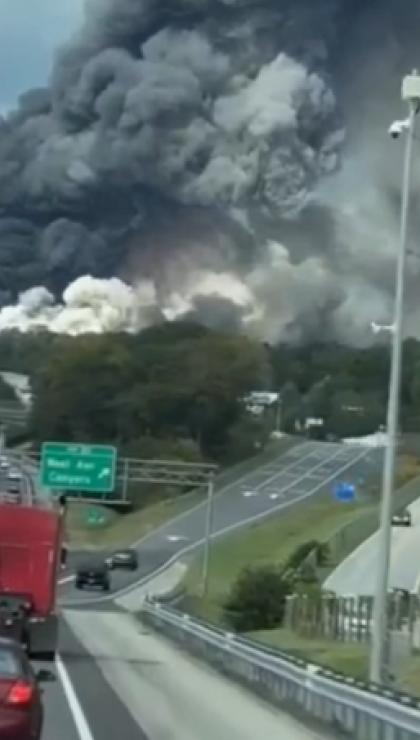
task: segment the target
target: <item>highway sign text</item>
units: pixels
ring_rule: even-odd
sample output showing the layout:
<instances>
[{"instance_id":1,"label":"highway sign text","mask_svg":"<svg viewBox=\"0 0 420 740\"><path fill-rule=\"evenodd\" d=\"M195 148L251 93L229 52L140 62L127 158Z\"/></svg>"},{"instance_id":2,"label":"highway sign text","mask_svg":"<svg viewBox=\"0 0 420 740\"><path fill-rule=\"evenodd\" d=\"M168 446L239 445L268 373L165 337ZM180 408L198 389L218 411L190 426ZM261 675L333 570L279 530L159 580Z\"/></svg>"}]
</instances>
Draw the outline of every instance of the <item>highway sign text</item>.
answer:
<instances>
[{"instance_id":1,"label":"highway sign text","mask_svg":"<svg viewBox=\"0 0 420 740\"><path fill-rule=\"evenodd\" d=\"M60 443L56 442L43 444L41 458L41 485L46 488L67 491L81 491L101 493L106 493L114 490L115 482L116 458L116 448L109 446Z\"/></svg>"}]
</instances>

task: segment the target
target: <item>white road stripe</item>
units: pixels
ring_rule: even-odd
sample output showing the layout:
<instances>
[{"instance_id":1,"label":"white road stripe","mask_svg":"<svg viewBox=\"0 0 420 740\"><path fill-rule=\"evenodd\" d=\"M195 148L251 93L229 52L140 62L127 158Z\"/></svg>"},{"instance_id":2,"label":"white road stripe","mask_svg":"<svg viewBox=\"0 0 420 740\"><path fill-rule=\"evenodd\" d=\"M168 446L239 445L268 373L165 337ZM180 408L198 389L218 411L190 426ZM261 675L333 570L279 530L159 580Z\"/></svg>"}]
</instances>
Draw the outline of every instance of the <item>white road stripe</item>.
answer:
<instances>
[{"instance_id":1,"label":"white road stripe","mask_svg":"<svg viewBox=\"0 0 420 740\"><path fill-rule=\"evenodd\" d=\"M187 517L199 509L207 507L207 502L204 498L203 501L169 520L156 528L133 543L131 547L137 547L179 521ZM272 460L271 463L266 463L258 467L253 471L249 471L225 486L215 493L214 500L225 494L230 490L257 473L261 474L265 470L272 466ZM295 468L297 464L313 455L313 450L309 452L305 452L298 462L293 462L286 465L274 475L269 478L264 477L263 482L257 485L256 488L260 488L267 483L283 474L290 475L293 479L296 475L287 471L291 468ZM295 456L301 455L309 447L311 450L314 444L310 442L304 442L291 450L283 453L284 457L292 456L290 452L294 451ZM58 579L58 585L64 585L75 580L75 574ZM244 488L246 484L241 487Z\"/></svg>"},{"instance_id":2,"label":"white road stripe","mask_svg":"<svg viewBox=\"0 0 420 740\"><path fill-rule=\"evenodd\" d=\"M218 539L224 535L242 528L246 525L255 523L266 519L276 511L280 511L296 504L297 502L305 500L332 481L339 475L365 457L371 449L366 448L351 460L347 460L347 462L337 469L327 478L302 495L298 497L274 506L264 511L223 528L214 532L211 537L212 541ZM199 548L206 540L202 538L181 549L154 571L145 576L138 581L120 589L111 595L87 600L78 600L74 598L66 599L63 602L64 607L73 607L78 606L83 607L87 604L92 605L111 601L128 593L144 585L163 572L171 565L182 557Z\"/></svg>"},{"instance_id":3,"label":"white road stripe","mask_svg":"<svg viewBox=\"0 0 420 740\"><path fill-rule=\"evenodd\" d=\"M58 585L60 585L73 581L75 577L74 575L69 575L58 580Z\"/></svg>"},{"instance_id":4,"label":"white road stripe","mask_svg":"<svg viewBox=\"0 0 420 740\"><path fill-rule=\"evenodd\" d=\"M56 666L60 681L72 715L80 740L95 740L87 722L86 718L78 698L67 670L59 654L56 657Z\"/></svg>"}]
</instances>

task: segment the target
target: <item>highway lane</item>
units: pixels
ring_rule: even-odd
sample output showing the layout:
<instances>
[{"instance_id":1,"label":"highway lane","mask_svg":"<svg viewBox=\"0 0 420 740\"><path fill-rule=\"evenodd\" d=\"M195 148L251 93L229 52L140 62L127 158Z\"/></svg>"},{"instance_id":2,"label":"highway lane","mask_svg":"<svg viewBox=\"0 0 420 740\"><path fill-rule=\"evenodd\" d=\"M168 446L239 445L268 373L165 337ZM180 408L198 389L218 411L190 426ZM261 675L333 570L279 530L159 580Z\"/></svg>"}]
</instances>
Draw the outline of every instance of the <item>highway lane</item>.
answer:
<instances>
[{"instance_id":1,"label":"highway lane","mask_svg":"<svg viewBox=\"0 0 420 740\"><path fill-rule=\"evenodd\" d=\"M343 596L374 595L375 591L376 577L378 570L378 534L376 533L363 543L338 566L325 582L324 588ZM390 589L398 588L405 589L411 592L418 592L420 584L420 499L408 507L412 514L412 527L392 527L391 558L389 580Z\"/></svg>"},{"instance_id":2,"label":"highway lane","mask_svg":"<svg viewBox=\"0 0 420 740\"><path fill-rule=\"evenodd\" d=\"M49 663L45 664L37 661L34 664L35 669L45 668L51 671L55 676L55 680L42 685L43 691L43 700L45 713L44 730L42 736L42 740L91 740L88 738L81 738L73 716L70 709L69 702L64 690L58 674L57 668Z\"/></svg>"},{"instance_id":3,"label":"highway lane","mask_svg":"<svg viewBox=\"0 0 420 740\"><path fill-rule=\"evenodd\" d=\"M134 617L123 613L67 610L64 616L82 649L79 669L83 675L84 665L89 672L93 663L103 682L96 677L92 686L82 683L82 701L88 718L92 716L91 726L95 740L109 740L116 737L132 740L214 740L255 740L256 736L272 740L283 738L290 740L328 740L324 731L321 735L282 712L266 704L249 692L215 672L205 665L187 656L177 648L140 624ZM114 713L118 702L127 713L116 720ZM108 698L104 693L103 680L108 686L111 693Z\"/></svg>"},{"instance_id":4,"label":"highway lane","mask_svg":"<svg viewBox=\"0 0 420 740\"><path fill-rule=\"evenodd\" d=\"M294 448L274 461L257 469L243 478L223 488L216 494L214 503L213 536L219 536L263 518L323 491L330 491L335 480L346 479L358 481L370 476L379 469L382 451L350 446L310 442ZM112 594L107 596L87 591L76 591L70 574L60 588L60 600L63 605L77 605L110 601L121 590L128 589L173 559L202 545L206 513L206 506L204 502L200 505L178 517L145 537L137 544L140 560L140 568L137 573L117 572L112 574ZM73 556L73 567L77 562L77 556Z\"/></svg>"},{"instance_id":5,"label":"highway lane","mask_svg":"<svg viewBox=\"0 0 420 740\"><path fill-rule=\"evenodd\" d=\"M181 734L159 734L150 736L144 733L144 716L150 724L150 709L147 715L144 706L133 713L135 699L127 687L128 676L132 679L132 665L127 666L127 660L117 658L121 648L117 641L107 648L117 652L112 658L97 651L92 655L92 640L96 639L96 628L89 629L90 638L79 625L74 623L76 612L67 612L71 614L72 626L79 629L78 639L64 626L60 651L62 660L77 693L83 717L86 722L85 731L75 724L60 672L55 683L47 684L45 694L46 716L45 732L42 740L52 740L58 737L68 740L110 740L123 732L126 740L162 740L168 738L196 739L196 725L190 728L180 724ZM350 470L367 476L375 463L369 451L341 446L306 443L217 493L215 498L214 529L219 532L247 521L264 515L331 486L333 478ZM139 545L142 566L140 572L134 579L153 572L159 566L187 546L199 544L204 527L205 503L145 538ZM216 736L236 738L235 731L226 717L222 717L207 737L200 728L200 740ZM300 729L296 730L292 720L284 718L287 737L298 740L315 737ZM115 575L115 589L122 588L133 583L133 576L120 573ZM120 620L122 615L109 615L105 610L99 618L96 612L94 618L97 627L102 620ZM110 670L116 670L119 665L120 681L116 689L109 677ZM181 696L160 699L169 703L170 715ZM93 606L94 594L82 593L87 605ZM192 690L186 683L184 687L184 705L187 705L186 694ZM248 699L249 712L254 712L254 699ZM240 726L240 736L246 740L245 728ZM195 714L194 723L200 720L201 710ZM168 733L169 718L165 718L165 733ZM208 714L215 709L211 703L206 710ZM68 585L60 594L70 594ZM89 620L91 612L83 612ZM219 677L214 676L215 688ZM102 607L111 606L108 600ZM160 684L153 691L161 691ZM249 736L255 737L255 728ZM178 670L173 667L172 677ZM108 634L107 639L117 639ZM79 598L79 592L72 591Z\"/></svg>"},{"instance_id":6,"label":"highway lane","mask_svg":"<svg viewBox=\"0 0 420 740\"><path fill-rule=\"evenodd\" d=\"M419 591L420 571L420 500L408 507L412 513L413 527L392 527L391 557L389 581L390 589L400 588L415 592ZM376 576L378 569L378 534L375 533L358 547L329 577L325 582L324 587L335 592L340 595L373 595L375 591Z\"/></svg>"},{"instance_id":7,"label":"highway lane","mask_svg":"<svg viewBox=\"0 0 420 740\"><path fill-rule=\"evenodd\" d=\"M60 670L55 669L58 678L55 683L47 684L44 699L46 710L46 718L42 740L114 740L119 737L123 740L148 740L137 721L133 720L125 702L121 700L108 681L106 681L98 665L101 655L93 656L76 637L64 616L61 624L60 647Z\"/></svg>"}]
</instances>

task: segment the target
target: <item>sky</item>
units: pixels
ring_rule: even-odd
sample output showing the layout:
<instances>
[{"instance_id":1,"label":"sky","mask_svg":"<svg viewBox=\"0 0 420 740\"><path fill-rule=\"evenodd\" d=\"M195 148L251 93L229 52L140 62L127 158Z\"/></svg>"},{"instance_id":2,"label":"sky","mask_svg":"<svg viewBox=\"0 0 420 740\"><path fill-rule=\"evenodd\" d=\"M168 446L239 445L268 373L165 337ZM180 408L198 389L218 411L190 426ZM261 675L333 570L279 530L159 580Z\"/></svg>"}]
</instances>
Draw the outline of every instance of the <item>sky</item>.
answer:
<instances>
[{"instance_id":1,"label":"sky","mask_svg":"<svg viewBox=\"0 0 420 740\"><path fill-rule=\"evenodd\" d=\"M45 84L48 78L54 51L62 42L67 40L77 28L82 18L84 0L0 0L0 111L6 111L13 107L18 96L30 88Z\"/></svg>"}]
</instances>

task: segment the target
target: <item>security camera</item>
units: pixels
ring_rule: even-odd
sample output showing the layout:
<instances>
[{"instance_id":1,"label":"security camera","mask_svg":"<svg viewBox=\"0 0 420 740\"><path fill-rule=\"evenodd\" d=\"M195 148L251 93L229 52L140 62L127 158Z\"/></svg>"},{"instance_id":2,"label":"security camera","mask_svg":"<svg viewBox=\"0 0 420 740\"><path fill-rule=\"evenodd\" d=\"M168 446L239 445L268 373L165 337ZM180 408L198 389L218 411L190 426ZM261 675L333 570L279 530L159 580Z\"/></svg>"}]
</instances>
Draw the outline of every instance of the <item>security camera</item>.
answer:
<instances>
[{"instance_id":1,"label":"security camera","mask_svg":"<svg viewBox=\"0 0 420 740\"><path fill-rule=\"evenodd\" d=\"M401 120L395 121L390 126L388 131L390 136L394 139L398 139L403 133L409 129L410 123L410 119Z\"/></svg>"},{"instance_id":2,"label":"security camera","mask_svg":"<svg viewBox=\"0 0 420 740\"><path fill-rule=\"evenodd\" d=\"M374 334L387 333L393 334L394 330L394 326L393 324L389 325L383 325L379 324L374 321L370 322L371 329Z\"/></svg>"}]
</instances>

